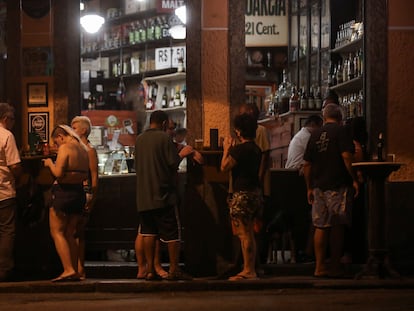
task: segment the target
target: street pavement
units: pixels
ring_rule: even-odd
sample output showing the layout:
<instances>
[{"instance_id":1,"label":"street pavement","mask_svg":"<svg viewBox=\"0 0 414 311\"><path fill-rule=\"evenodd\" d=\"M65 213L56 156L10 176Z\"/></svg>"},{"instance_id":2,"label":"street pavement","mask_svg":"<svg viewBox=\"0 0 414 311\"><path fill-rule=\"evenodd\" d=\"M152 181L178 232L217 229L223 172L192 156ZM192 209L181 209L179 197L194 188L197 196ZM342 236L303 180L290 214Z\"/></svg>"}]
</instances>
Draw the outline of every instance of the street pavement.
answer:
<instances>
[{"instance_id":1,"label":"street pavement","mask_svg":"<svg viewBox=\"0 0 414 311\"><path fill-rule=\"evenodd\" d=\"M353 265L346 278L316 278L312 276L313 265L287 264L285 265L272 265L263 267L264 275L256 280L228 281L211 277L195 278L191 281L149 281L134 279L136 271L132 265L127 272L129 277L115 278L108 277L111 273L106 273L106 278L99 278L91 272L91 277L83 281L75 281L59 283L53 283L49 279L0 283L0 293L124 293L161 292L232 291L239 291L287 289L339 289L343 290L376 289L414 289L414 275L408 272L412 270L400 269L404 272L400 278L387 278L381 279L374 275L365 275L360 279L355 279L354 275L361 269L361 265ZM100 268L115 272L116 268L108 266Z\"/></svg>"}]
</instances>

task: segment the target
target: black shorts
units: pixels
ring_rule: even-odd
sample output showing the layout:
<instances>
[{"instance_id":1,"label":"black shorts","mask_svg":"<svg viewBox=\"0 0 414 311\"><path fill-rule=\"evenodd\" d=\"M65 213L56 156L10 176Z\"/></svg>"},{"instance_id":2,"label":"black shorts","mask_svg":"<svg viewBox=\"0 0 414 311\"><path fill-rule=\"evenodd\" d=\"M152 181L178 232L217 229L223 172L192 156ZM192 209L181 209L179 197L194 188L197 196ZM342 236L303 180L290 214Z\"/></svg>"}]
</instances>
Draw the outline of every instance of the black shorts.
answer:
<instances>
[{"instance_id":1,"label":"black shorts","mask_svg":"<svg viewBox=\"0 0 414 311\"><path fill-rule=\"evenodd\" d=\"M52 206L56 211L60 211L66 214L82 214L82 212L86 202L86 197L82 184L54 184L52 187Z\"/></svg>"},{"instance_id":2,"label":"black shorts","mask_svg":"<svg viewBox=\"0 0 414 311\"><path fill-rule=\"evenodd\" d=\"M160 241L166 242L181 241L181 233L180 226L177 209L172 205L167 206L167 207L159 209L144 211L139 213L140 229L140 233L145 236L146 235L159 235Z\"/></svg>"}]
</instances>

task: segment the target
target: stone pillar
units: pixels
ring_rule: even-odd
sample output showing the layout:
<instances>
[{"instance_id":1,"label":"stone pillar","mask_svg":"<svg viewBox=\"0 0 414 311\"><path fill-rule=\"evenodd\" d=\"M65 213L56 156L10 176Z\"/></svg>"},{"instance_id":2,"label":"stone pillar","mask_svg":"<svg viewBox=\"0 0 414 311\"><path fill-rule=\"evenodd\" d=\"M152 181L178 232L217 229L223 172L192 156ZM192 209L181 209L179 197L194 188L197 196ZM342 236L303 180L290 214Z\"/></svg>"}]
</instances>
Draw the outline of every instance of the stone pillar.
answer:
<instances>
[{"instance_id":1,"label":"stone pillar","mask_svg":"<svg viewBox=\"0 0 414 311\"><path fill-rule=\"evenodd\" d=\"M228 0L212 0L206 1L188 0L187 48L188 52L187 67L188 99L188 122L190 141L195 138L203 138L205 147L210 146L209 128L215 128L219 129L219 137L224 137L230 134L231 115L233 107L244 100L245 71L244 60L245 45L244 36L244 1Z\"/></svg>"}]
</instances>

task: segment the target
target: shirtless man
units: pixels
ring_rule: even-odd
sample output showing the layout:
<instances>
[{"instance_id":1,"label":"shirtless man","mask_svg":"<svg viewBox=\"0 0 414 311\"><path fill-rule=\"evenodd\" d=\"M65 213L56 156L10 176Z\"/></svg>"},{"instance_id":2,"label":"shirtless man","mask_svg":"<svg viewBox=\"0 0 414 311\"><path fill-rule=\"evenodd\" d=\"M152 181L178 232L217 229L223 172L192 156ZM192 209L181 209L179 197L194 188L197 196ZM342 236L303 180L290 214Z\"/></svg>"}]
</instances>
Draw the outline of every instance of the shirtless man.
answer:
<instances>
[{"instance_id":1,"label":"shirtless man","mask_svg":"<svg viewBox=\"0 0 414 311\"><path fill-rule=\"evenodd\" d=\"M86 147L80 140L76 134L69 126L63 125L59 125L53 131L51 136L53 141L59 147L57 157L55 164L50 158L44 160L45 167L49 167L50 171L56 179L52 187L52 200L49 214L49 218L51 235L53 239L64 270L60 276L51 281L56 282L81 280L77 271L78 251L75 236L77 226L84 207L86 202L86 198L82 183L88 178L89 162Z\"/></svg>"}]
</instances>

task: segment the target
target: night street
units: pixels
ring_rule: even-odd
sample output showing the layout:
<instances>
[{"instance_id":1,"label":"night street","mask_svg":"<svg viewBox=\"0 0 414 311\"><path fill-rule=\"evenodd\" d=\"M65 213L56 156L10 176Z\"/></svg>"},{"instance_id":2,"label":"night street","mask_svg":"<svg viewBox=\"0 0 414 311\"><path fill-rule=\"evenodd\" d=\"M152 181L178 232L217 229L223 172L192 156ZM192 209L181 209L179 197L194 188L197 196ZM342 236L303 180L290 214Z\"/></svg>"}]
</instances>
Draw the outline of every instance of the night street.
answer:
<instances>
[{"instance_id":1,"label":"night street","mask_svg":"<svg viewBox=\"0 0 414 311\"><path fill-rule=\"evenodd\" d=\"M324 310L383 310L391 311L396 310L414 310L414 289L379 289L345 290L307 289L276 289L261 291L213 291L191 292L169 292L122 294L104 293L78 293L56 294L45 293L39 294L30 293L20 294L0 294L0 310L20 310L31 311L40 310L44 311L53 310L63 311L70 310L140 310L150 311L157 310L195 310L200 311L209 310L253 310L257 311L264 310L320 310L322 305Z\"/></svg>"}]
</instances>

